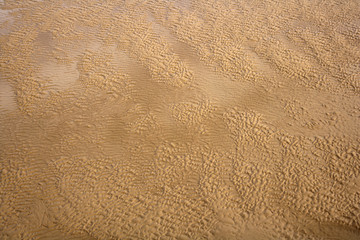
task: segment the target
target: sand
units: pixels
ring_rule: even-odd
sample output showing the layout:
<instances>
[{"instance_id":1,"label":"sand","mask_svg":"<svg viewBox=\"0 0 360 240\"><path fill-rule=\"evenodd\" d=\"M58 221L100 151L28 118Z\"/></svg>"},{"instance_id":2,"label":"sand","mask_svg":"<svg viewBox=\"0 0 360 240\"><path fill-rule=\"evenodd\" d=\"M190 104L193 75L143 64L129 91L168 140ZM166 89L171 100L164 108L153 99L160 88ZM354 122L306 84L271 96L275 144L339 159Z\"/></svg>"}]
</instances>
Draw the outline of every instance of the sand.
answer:
<instances>
[{"instance_id":1,"label":"sand","mask_svg":"<svg viewBox=\"0 0 360 240\"><path fill-rule=\"evenodd\" d=\"M170 0L29 0L23 1L3 0L0 4L0 239L292 239L360 239L360 2L356 0L300 0L194 0L190 1Z\"/></svg>"}]
</instances>

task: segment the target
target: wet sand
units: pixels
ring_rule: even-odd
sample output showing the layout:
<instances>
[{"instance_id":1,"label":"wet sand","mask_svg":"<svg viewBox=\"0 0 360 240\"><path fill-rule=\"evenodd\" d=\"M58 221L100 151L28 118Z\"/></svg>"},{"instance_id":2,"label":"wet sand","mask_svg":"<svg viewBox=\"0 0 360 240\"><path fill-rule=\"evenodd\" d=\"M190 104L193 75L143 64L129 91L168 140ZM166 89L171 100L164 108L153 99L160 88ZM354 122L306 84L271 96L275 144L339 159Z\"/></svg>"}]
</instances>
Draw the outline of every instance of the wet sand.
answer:
<instances>
[{"instance_id":1,"label":"wet sand","mask_svg":"<svg viewBox=\"0 0 360 240\"><path fill-rule=\"evenodd\" d=\"M113 0L109 1L81 0L18 1L6 0L0 2L0 239L300 239L360 239L360 53L360 2L356 0L343 1L217 0L170 1L166 0Z\"/></svg>"}]
</instances>

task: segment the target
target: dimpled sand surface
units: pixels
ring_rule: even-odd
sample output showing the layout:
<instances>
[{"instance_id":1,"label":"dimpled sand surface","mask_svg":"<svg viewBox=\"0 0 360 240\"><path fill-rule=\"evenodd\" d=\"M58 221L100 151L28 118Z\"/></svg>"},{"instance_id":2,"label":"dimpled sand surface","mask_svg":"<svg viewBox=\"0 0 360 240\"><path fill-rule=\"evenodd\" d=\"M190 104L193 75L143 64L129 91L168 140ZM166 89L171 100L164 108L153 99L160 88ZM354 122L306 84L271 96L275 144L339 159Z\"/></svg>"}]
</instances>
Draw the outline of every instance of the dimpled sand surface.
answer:
<instances>
[{"instance_id":1,"label":"dimpled sand surface","mask_svg":"<svg viewBox=\"0 0 360 240\"><path fill-rule=\"evenodd\" d=\"M246 240L279 239L360 239L360 2L356 0L121 0L1 0L0 9L0 239L242 239Z\"/></svg>"}]
</instances>

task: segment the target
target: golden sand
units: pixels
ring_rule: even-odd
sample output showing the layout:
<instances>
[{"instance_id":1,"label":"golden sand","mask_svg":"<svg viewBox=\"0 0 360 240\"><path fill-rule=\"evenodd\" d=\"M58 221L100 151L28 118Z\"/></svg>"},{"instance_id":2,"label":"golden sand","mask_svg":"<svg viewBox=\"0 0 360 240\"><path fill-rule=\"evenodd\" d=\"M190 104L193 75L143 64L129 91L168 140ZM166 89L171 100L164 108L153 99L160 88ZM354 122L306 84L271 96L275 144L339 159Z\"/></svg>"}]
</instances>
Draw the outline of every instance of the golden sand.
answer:
<instances>
[{"instance_id":1,"label":"golden sand","mask_svg":"<svg viewBox=\"0 0 360 240\"><path fill-rule=\"evenodd\" d=\"M360 239L360 2L356 0L301 0L192 0L45 0L5 0L0 2L0 239L288 239Z\"/></svg>"}]
</instances>

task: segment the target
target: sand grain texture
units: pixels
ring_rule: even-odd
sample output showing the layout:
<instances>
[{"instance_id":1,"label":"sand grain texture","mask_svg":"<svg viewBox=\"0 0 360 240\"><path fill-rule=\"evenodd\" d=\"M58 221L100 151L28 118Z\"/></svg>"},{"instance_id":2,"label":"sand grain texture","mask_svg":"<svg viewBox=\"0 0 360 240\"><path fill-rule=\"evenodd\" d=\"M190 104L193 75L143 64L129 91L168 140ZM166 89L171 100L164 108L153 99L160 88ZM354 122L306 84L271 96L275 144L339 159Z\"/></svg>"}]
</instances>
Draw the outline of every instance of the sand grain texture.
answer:
<instances>
[{"instance_id":1,"label":"sand grain texture","mask_svg":"<svg viewBox=\"0 0 360 240\"><path fill-rule=\"evenodd\" d=\"M360 239L360 23L360 2L356 0L341 1L217 0L170 1L166 0L71 0L25 1L3 0L0 6L0 239L302 239Z\"/></svg>"}]
</instances>

